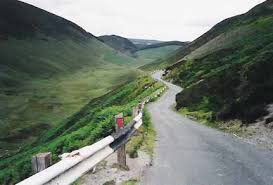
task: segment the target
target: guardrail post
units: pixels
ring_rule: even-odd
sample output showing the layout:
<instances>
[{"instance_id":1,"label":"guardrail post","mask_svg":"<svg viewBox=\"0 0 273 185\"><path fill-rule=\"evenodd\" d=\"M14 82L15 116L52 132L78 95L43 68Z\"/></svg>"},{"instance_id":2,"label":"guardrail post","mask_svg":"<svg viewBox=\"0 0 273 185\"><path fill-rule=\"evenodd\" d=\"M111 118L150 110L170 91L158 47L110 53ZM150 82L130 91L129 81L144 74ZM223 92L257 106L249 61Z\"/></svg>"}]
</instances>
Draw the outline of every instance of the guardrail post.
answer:
<instances>
[{"instance_id":1,"label":"guardrail post","mask_svg":"<svg viewBox=\"0 0 273 185\"><path fill-rule=\"evenodd\" d=\"M125 144L121 146L117 151L117 160L119 167L126 169L128 168L126 164L126 149ZM116 130L117 132L123 129L124 123L124 118L123 113L121 113L115 116L116 126Z\"/></svg>"},{"instance_id":2,"label":"guardrail post","mask_svg":"<svg viewBox=\"0 0 273 185\"><path fill-rule=\"evenodd\" d=\"M51 166L52 164L52 160L51 158L52 156L50 152L46 152L48 153L40 153L32 157L32 169L34 174L38 173L38 172L42 171L47 168Z\"/></svg>"},{"instance_id":3,"label":"guardrail post","mask_svg":"<svg viewBox=\"0 0 273 185\"><path fill-rule=\"evenodd\" d=\"M139 103L138 106L138 114L141 112L144 107L144 103Z\"/></svg>"},{"instance_id":4,"label":"guardrail post","mask_svg":"<svg viewBox=\"0 0 273 185\"><path fill-rule=\"evenodd\" d=\"M139 108L140 107L136 106L134 107L133 108L133 115L132 115L134 119L139 113Z\"/></svg>"}]
</instances>

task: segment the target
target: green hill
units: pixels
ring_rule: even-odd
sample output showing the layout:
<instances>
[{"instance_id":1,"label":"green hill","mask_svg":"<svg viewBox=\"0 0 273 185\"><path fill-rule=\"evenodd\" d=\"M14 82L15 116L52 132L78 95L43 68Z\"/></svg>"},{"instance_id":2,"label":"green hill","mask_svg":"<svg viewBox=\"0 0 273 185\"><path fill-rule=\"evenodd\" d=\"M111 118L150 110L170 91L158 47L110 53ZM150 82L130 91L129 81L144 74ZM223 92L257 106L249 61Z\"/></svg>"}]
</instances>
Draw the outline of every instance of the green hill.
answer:
<instances>
[{"instance_id":1,"label":"green hill","mask_svg":"<svg viewBox=\"0 0 273 185\"><path fill-rule=\"evenodd\" d=\"M13 86L20 83L29 77L51 77L60 73L70 73L80 68L85 67L91 63L96 66L103 65L105 61L99 61L101 55L105 55L103 59L109 59L112 54L116 52L100 42L92 35L73 23L55 15L19 1L13 0L4 0L0 2L0 14L1 54L1 68L0 83L1 87L9 86ZM130 58L117 54L117 56L121 58L120 62L113 60L107 60L106 63L121 63L126 64L132 61ZM80 50L83 50L80 54Z\"/></svg>"},{"instance_id":2,"label":"green hill","mask_svg":"<svg viewBox=\"0 0 273 185\"><path fill-rule=\"evenodd\" d=\"M138 72L131 66L135 63L135 59L120 53L99 41L98 39L75 24L69 21L48 12L22 2L15 0L0 0L0 7L0 105L0 157L17 151L24 145L34 141L48 129L56 126L67 117L77 111L89 101L110 91L116 86L125 82L135 79Z\"/></svg>"},{"instance_id":3,"label":"green hill","mask_svg":"<svg viewBox=\"0 0 273 185\"><path fill-rule=\"evenodd\" d=\"M133 55L137 48L131 41L125 38L115 35L106 35L104 36L100 36L99 39L100 40L111 47L119 51L128 55Z\"/></svg>"},{"instance_id":4,"label":"green hill","mask_svg":"<svg viewBox=\"0 0 273 185\"><path fill-rule=\"evenodd\" d=\"M177 109L186 109L188 111L210 120L226 120L237 119L241 120L246 124L254 121L267 113L266 108L268 104L273 103L273 37L273 1L269 0L255 7L245 14L230 18L221 22L215 26L209 31L191 43L186 48L179 50L164 61L166 63L176 63L166 69L172 70L168 78L172 78L174 82L184 87L184 91L177 95Z\"/></svg>"}]
</instances>

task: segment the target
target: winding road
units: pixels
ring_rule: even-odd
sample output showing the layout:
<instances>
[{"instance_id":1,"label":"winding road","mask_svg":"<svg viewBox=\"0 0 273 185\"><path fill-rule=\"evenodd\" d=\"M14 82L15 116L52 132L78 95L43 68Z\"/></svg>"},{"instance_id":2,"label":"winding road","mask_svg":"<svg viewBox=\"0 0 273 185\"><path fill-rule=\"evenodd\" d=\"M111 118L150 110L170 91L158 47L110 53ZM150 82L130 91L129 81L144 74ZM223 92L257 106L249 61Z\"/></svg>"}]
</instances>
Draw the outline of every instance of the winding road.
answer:
<instances>
[{"instance_id":1,"label":"winding road","mask_svg":"<svg viewBox=\"0 0 273 185\"><path fill-rule=\"evenodd\" d=\"M157 132L157 138L153 162L153 166L146 170L145 174L141 180L141 184L146 185L273 185L273 152L247 143L235 136L212 129L197 123L184 117L173 110L175 102L175 95L181 91L181 88L167 82L163 81L167 85L169 89L158 101L148 105L148 109L151 115L152 121ZM153 74L153 78L160 80L161 72Z\"/></svg>"}]
</instances>

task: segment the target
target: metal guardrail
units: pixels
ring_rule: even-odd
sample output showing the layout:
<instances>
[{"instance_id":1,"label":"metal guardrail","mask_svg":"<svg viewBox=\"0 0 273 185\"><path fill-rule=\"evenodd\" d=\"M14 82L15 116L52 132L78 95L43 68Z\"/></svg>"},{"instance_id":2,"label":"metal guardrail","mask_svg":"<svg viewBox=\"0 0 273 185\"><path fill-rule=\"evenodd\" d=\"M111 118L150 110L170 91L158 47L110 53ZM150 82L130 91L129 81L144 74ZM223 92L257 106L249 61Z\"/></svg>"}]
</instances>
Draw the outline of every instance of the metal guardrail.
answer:
<instances>
[{"instance_id":1,"label":"metal guardrail","mask_svg":"<svg viewBox=\"0 0 273 185\"><path fill-rule=\"evenodd\" d=\"M62 185L71 184L88 171L92 169L95 165L103 160L116 151L121 145L126 143L135 132L142 124L142 112L140 112L138 116L130 123L123 129L119 132L105 138L92 145L84 147L78 150L71 153L66 157L64 157L61 161L38 173L17 184L20 185L41 185L45 184L52 185Z\"/></svg>"},{"instance_id":2,"label":"metal guardrail","mask_svg":"<svg viewBox=\"0 0 273 185\"><path fill-rule=\"evenodd\" d=\"M57 163L34 175L18 183L17 185L68 185L72 183L96 166L100 162L106 158L113 153L123 145L129 141L129 140L143 123L142 118L143 117L142 110L145 104L149 102L151 98L149 98L142 103L143 106L138 115L128 124L124 128L118 132L111 135L99 141L92 145L84 147L78 150L66 155L62 160ZM156 93L155 97L158 97L166 88Z\"/></svg>"}]
</instances>

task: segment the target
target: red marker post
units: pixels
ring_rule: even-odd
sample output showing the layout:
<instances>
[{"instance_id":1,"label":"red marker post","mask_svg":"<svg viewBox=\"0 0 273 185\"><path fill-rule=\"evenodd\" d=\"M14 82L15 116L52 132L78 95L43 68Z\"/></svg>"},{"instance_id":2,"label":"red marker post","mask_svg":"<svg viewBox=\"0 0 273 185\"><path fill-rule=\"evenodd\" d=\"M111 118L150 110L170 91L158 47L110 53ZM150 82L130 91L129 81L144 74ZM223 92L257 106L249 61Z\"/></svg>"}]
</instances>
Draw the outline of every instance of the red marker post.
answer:
<instances>
[{"instance_id":1,"label":"red marker post","mask_svg":"<svg viewBox=\"0 0 273 185\"><path fill-rule=\"evenodd\" d=\"M128 169L127 165L126 164L126 150L125 145L122 145L117 151L117 161L119 166L124 169ZM117 132L123 129L124 125L124 118L123 113L121 113L115 116L116 127L116 130Z\"/></svg>"},{"instance_id":2,"label":"red marker post","mask_svg":"<svg viewBox=\"0 0 273 185\"><path fill-rule=\"evenodd\" d=\"M124 124L124 121L123 114L120 114L116 116L116 125L118 130L122 129Z\"/></svg>"}]
</instances>

